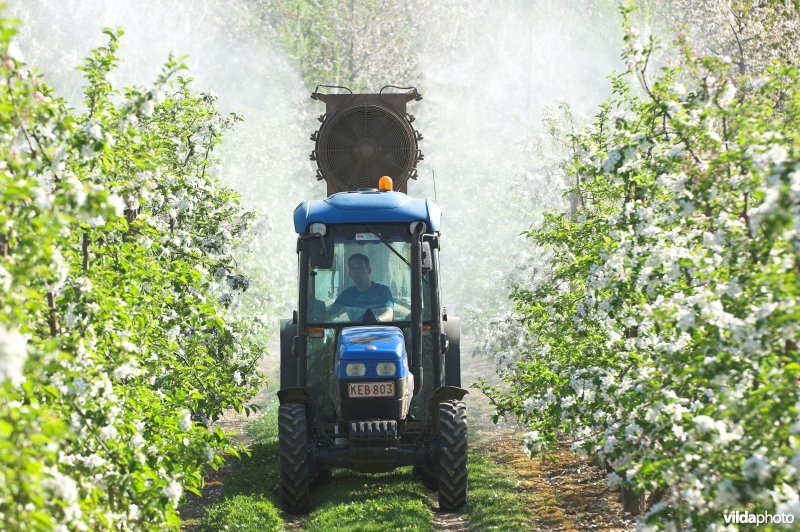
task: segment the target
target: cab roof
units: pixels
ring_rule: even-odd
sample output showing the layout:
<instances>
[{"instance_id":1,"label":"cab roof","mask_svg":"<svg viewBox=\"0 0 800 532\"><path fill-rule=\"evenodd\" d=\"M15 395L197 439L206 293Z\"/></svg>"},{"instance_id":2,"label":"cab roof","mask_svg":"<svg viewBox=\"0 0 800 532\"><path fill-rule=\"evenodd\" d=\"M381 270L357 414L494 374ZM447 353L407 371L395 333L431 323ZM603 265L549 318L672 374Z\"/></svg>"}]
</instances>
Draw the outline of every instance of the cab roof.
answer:
<instances>
[{"instance_id":1,"label":"cab roof","mask_svg":"<svg viewBox=\"0 0 800 532\"><path fill-rule=\"evenodd\" d=\"M440 232L441 210L437 203L430 199L412 198L402 192L380 191L373 189L361 190L336 193L323 200L310 200L302 202L294 211L294 219L295 231L299 234L305 233L309 224L319 222L328 224L349 223L386 223L422 221L426 222L428 232Z\"/></svg>"}]
</instances>

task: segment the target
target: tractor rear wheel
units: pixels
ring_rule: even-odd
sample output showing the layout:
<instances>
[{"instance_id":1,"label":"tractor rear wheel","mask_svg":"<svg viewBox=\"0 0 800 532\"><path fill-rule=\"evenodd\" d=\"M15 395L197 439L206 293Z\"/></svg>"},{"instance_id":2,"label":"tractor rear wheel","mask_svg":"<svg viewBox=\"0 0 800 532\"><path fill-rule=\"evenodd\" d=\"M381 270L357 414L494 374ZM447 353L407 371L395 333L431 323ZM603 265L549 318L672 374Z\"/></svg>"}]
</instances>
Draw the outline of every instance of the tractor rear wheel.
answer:
<instances>
[{"instance_id":1,"label":"tractor rear wheel","mask_svg":"<svg viewBox=\"0 0 800 532\"><path fill-rule=\"evenodd\" d=\"M465 505L467 494L467 430L466 407L464 401L446 401L439 404L438 417L439 455L439 478L438 485L440 509L446 511L454 511Z\"/></svg>"},{"instance_id":2,"label":"tractor rear wheel","mask_svg":"<svg viewBox=\"0 0 800 532\"><path fill-rule=\"evenodd\" d=\"M308 512L310 496L309 475L309 458L307 448L307 433L306 410L304 404L290 403L279 407L279 443L280 465L280 483L282 504L285 511L290 514L303 514Z\"/></svg>"}]
</instances>

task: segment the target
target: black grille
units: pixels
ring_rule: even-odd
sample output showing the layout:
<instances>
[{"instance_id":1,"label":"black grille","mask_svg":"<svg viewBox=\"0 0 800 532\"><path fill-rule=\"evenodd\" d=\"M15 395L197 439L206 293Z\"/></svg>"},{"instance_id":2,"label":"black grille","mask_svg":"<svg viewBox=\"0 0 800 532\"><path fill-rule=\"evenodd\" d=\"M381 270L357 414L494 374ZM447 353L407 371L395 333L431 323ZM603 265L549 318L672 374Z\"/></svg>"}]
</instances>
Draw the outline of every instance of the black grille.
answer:
<instances>
[{"instance_id":1,"label":"black grille","mask_svg":"<svg viewBox=\"0 0 800 532\"><path fill-rule=\"evenodd\" d=\"M408 179L416 163L417 144L414 132L406 120L389 109L375 105L364 104L339 111L325 122L319 133L316 150L316 155L321 172L337 190L355 190L359 188L377 188L379 177L386 175L393 178L395 190L399 189Z\"/></svg>"},{"instance_id":2,"label":"black grille","mask_svg":"<svg viewBox=\"0 0 800 532\"><path fill-rule=\"evenodd\" d=\"M370 420L364 421L351 422L349 425L349 434L351 443L368 443L379 442L383 443L398 440L397 420Z\"/></svg>"}]
</instances>

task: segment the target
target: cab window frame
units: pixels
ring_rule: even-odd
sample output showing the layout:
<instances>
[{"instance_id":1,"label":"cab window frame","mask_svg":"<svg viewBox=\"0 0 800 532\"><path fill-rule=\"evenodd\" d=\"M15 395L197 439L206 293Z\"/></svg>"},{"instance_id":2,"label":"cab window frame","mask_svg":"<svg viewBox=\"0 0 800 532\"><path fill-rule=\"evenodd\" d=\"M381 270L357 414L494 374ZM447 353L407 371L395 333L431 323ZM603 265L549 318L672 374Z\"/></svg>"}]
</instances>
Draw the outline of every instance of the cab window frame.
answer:
<instances>
[{"instance_id":1,"label":"cab window frame","mask_svg":"<svg viewBox=\"0 0 800 532\"><path fill-rule=\"evenodd\" d=\"M332 268L315 268L311 266L309 256L305 257L308 274L307 278L300 281L306 283L307 302L304 306L306 311L305 321L308 326L339 329L351 326L371 325L407 327L412 323L410 311L404 319L381 322L368 322L348 319L331 321L316 319L314 306L319 292L317 281L320 275L325 278L325 284L332 286L328 293L330 305L347 288L354 285L350 282L347 267L347 261L355 251L344 256L334 256ZM406 223L357 223L355 224L332 224L327 226L328 231L324 238L341 243L342 236L355 242L356 233L379 233L397 249L397 244L402 243L409 246L406 260L410 261L411 234ZM423 272L423 323L428 324L431 320L431 311L430 276L435 274L436 264L432 272ZM395 291L384 279L376 278L371 258L372 281L383 284L391 289L395 310L399 301L407 297L408 301L402 304L410 307L410 265L408 269L408 282L401 287L408 291L406 296ZM390 257L395 255L383 241L375 240L373 245L380 245ZM336 250L337 246L335 242L332 247ZM342 315L346 315L346 311L342 311ZM324 272L330 272L329 276Z\"/></svg>"}]
</instances>

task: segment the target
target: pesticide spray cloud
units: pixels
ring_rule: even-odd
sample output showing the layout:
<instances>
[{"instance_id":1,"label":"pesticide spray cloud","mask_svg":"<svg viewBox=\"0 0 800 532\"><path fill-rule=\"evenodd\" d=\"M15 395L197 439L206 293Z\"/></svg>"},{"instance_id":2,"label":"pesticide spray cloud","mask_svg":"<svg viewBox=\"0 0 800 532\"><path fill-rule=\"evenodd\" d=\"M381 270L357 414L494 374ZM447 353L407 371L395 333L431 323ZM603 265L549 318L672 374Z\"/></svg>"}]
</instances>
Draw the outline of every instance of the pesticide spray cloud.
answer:
<instances>
[{"instance_id":1,"label":"pesticide spray cloud","mask_svg":"<svg viewBox=\"0 0 800 532\"><path fill-rule=\"evenodd\" d=\"M221 164L215 169L219 178L242 195L244 205L259 214L248 267L254 277L250 300L263 314L271 314L291 300L290 280L295 266L291 213L303 198L320 196L307 158L307 130L302 102L308 96L295 70L285 56L259 28L247 2L216 2L212 0L187 0L165 3L154 0L123 0L111 2L100 0L28 0L10 2L9 13L23 21L20 43L28 62L42 71L45 76L72 105L80 106L82 98L81 74L75 70L90 48L105 44L102 27L122 27L125 32L122 41L122 63L115 75L115 86L141 85L154 80L169 54L184 56L196 89L217 94L221 112L235 112L245 119L225 141L220 149Z\"/></svg>"},{"instance_id":2,"label":"pesticide spray cloud","mask_svg":"<svg viewBox=\"0 0 800 532\"><path fill-rule=\"evenodd\" d=\"M419 113L426 157L420 173L430 179L430 168L436 171L438 198L445 214L446 245L442 260L452 273L444 280L447 299L456 302L455 308L488 309L491 314L506 306L507 282L525 257L525 242L518 234L537 220L543 208L562 208L563 180L558 167L563 150L551 140L542 122L558 104L567 104L576 114L591 114L598 103L611 91L607 77L619 64L619 19L613 2L534 2L473 3L460 20L443 19L432 22L429 31L444 32L451 28L459 28L453 44L445 53L438 49L424 50L422 59L426 100ZM431 185L425 191L434 194Z\"/></svg>"},{"instance_id":3,"label":"pesticide spray cloud","mask_svg":"<svg viewBox=\"0 0 800 532\"><path fill-rule=\"evenodd\" d=\"M397 2L364 0L363 4L379 4L372 25L405 17L412 29L401 33L414 44L395 45L397 59L416 67L420 80L410 80L422 90L426 99L409 110L417 115L426 159L419 165L420 179L408 187L411 195L437 197L445 212L443 264L445 268L445 303L456 313L468 306L497 309L505 298L507 278L525 252L519 236L544 208L563 203L556 151L541 123L549 108L563 101L579 112L589 113L611 90L606 77L618 63L619 25L614 2L486 1ZM240 113L246 119L223 145L219 177L242 194L245 205L259 213L262 228L251 269L268 289L256 291L265 312L283 312L294 305L295 256L291 212L300 200L324 197L324 186L316 181L307 156L312 148L308 138L322 109L308 101L308 79L304 85L293 61L279 48L275 26L265 14L271 4L255 0L219 3L208 0L183 0L166 4L151 0L105 2L101 0L15 0L8 10L25 22L21 43L29 62L41 69L49 80L77 106L80 101L80 75L73 70L88 49L103 43L102 26L124 27L123 65L118 74L118 85L141 84L154 79L168 52L189 56L187 62L196 87L217 92L222 110ZM372 68L374 79L340 79L341 84L369 84L369 89L407 80L378 79L381 68ZM383 35L382 50L401 35ZM355 46L376 46L367 39L358 39ZM431 178L435 170L436 192Z\"/></svg>"}]
</instances>

